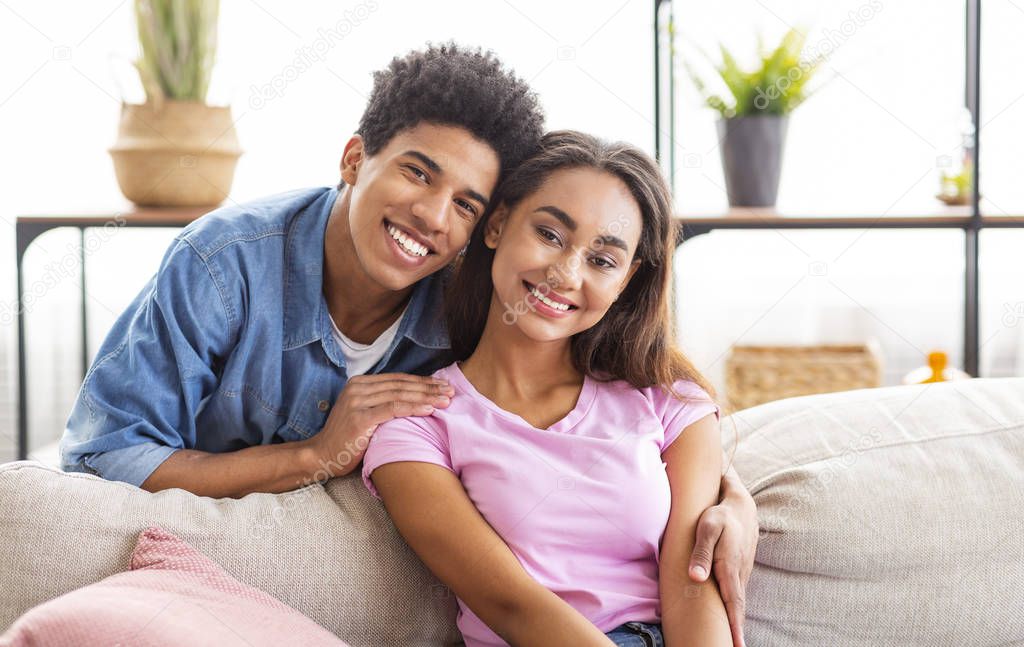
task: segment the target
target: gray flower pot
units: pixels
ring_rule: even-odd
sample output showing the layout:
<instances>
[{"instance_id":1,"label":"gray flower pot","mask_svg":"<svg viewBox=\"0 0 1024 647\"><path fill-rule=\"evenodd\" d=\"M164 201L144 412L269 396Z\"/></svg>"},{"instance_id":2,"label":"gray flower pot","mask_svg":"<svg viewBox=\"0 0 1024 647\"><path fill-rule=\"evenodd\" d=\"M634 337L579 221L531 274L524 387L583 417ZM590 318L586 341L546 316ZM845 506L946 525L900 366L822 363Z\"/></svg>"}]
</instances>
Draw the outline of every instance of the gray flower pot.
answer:
<instances>
[{"instance_id":1,"label":"gray flower pot","mask_svg":"<svg viewBox=\"0 0 1024 647\"><path fill-rule=\"evenodd\" d=\"M730 206L738 207L769 207L775 205L779 184L784 146L789 116L767 115L758 115L719 120L717 124L723 169Z\"/></svg>"}]
</instances>

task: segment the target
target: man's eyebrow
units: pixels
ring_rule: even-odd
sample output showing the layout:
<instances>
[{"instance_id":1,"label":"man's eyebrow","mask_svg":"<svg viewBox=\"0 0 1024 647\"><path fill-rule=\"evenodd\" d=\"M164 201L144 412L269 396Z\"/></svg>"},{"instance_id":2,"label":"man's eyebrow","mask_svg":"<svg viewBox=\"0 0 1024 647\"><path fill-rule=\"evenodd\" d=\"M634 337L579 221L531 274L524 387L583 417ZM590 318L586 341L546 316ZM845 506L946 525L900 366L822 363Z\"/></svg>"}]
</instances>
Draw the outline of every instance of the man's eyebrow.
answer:
<instances>
[{"instance_id":1,"label":"man's eyebrow","mask_svg":"<svg viewBox=\"0 0 1024 647\"><path fill-rule=\"evenodd\" d=\"M443 170L440 165L428 156L419 151L413 150L404 151L404 155L413 157L419 160L433 172L438 174L442 174ZM479 202L485 210L489 203L489 199L473 189L466 189L465 193L472 199Z\"/></svg>"},{"instance_id":2,"label":"man's eyebrow","mask_svg":"<svg viewBox=\"0 0 1024 647\"><path fill-rule=\"evenodd\" d=\"M485 210L486 210L490 200L479 193L471 189L466 189L465 192L470 198L479 202Z\"/></svg>"},{"instance_id":3,"label":"man's eyebrow","mask_svg":"<svg viewBox=\"0 0 1024 647\"><path fill-rule=\"evenodd\" d=\"M433 172L436 173L444 173L440 165L432 159L423 153L415 150L409 150L404 153L405 155L417 158Z\"/></svg>"},{"instance_id":4,"label":"man's eyebrow","mask_svg":"<svg viewBox=\"0 0 1024 647\"><path fill-rule=\"evenodd\" d=\"M566 212L556 207L550 205L546 205L534 210L537 212L544 212L553 216L566 226L571 231L575 231L577 227L576 221L569 216ZM606 235L598 235L594 240L600 241L600 244L619 248L628 254L629 248L626 242L622 239L616 236Z\"/></svg>"}]
</instances>

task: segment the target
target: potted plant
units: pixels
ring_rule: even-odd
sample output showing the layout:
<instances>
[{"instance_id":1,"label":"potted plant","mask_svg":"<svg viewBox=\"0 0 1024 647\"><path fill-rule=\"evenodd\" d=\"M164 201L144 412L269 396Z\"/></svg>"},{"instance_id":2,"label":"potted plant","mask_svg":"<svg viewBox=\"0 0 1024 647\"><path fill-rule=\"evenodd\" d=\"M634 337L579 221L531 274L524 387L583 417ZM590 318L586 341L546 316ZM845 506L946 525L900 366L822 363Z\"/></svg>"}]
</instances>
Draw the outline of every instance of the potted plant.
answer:
<instances>
[{"instance_id":1,"label":"potted plant","mask_svg":"<svg viewBox=\"0 0 1024 647\"><path fill-rule=\"evenodd\" d=\"M947 170L940 170L939 184L940 190L936 197L948 206L965 206L971 204L973 196L973 174L974 126L970 112L965 108L962 112L960 118L961 141L960 146L960 163L958 168L954 167ZM952 167L952 160L947 159Z\"/></svg>"},{"instance_id":2,"label":"potted plant","mask_svg":"<svg viewBox=\"0 0 1024 647\"><path fill-rule=\"evenodd\" d=\"M940 192L935 196L947 206L962 206L971 204L972 195L973 163L968 159L963 162L961 169L955 172L945 171L940 171Z\"/></svg>"},{"instance_id":3,"label":"potted plant","mask_svg":"<svg viewBox=\"0 0 1024 647\"><path fill-rule=\"evenodd\" d=\"M721 117L717 124L723 168L730 206L759 207L774 206L776 201L789 114L809 96L807 84L818 70L825 57L803 58L805 36L795 28L785 34L777 47L769 52L759 40L758 66L745 71L726 47L720 44L721 63L714 68L728 92L720 94L709 91L699 74L687 64L689 73L708 106L718 111Z\"/></svg>"},{"instance_id":4,"label":"potted plant","mask_svg":"<svg viewBox=\"0 0 1024 647\"><path fill-rule=\"evenodd\" d=\"M220 204L229 193L237 160L241 152L229 107L212 106L205 104L217 45L218 0L135 0L134 6L141 54L136 64L147 98L144 104L123 103L117 139L110 151L120 189L128 199L139 205L168 206L198 206Z\"/></svg>"}]
</instances>

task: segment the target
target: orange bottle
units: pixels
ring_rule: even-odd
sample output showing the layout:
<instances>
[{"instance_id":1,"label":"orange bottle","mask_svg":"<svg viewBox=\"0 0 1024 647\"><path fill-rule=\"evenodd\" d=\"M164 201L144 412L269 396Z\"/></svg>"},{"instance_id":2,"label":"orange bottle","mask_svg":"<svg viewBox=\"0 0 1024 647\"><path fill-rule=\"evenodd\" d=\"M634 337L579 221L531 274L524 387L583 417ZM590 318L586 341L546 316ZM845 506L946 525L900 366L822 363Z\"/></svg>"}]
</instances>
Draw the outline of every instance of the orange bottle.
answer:
<instances>
[{"instance_id":1,"label":"orange bottle","mask_svg":"<svg viewBox=\"0 0 1024 647\"><path fill-rule=\"evenodd\" d=\"M934 351L928 354L928 365L915 369L907 374L902 380L902 384L923 384L970 378L970 375L958 369L948 366L948 355L942 351Z\"/></svg>"}]
</instances>

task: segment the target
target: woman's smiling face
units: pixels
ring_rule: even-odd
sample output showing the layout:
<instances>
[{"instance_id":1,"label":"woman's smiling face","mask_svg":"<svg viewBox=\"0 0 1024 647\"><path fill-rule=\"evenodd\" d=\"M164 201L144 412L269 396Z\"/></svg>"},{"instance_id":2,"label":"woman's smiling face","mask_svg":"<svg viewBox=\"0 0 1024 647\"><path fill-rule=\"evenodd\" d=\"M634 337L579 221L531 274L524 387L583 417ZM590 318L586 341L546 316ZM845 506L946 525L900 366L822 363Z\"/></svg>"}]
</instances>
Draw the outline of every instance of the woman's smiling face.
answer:
<instances>
[{"instance_id":1,"label":"woman's smiling face","mask_svg":"<svg viewBox=\"0 0 1024 647\"><path fill-rule=\"evenodd\" d=\"M643 225L640 208L623 181L609 172L585 167L559 170L552 173L540 187L510 210L503 206L498 208L488 221L484 241L495 253L492 268L494 290L492 307L501 308L503 323L517 326L526 336L537 341L567 339L592 327L600 321L629 281L639 264L634 258Z\"/></svg>"}]
</instances>

